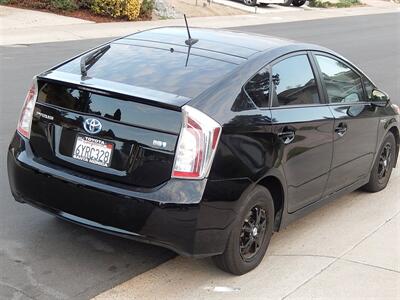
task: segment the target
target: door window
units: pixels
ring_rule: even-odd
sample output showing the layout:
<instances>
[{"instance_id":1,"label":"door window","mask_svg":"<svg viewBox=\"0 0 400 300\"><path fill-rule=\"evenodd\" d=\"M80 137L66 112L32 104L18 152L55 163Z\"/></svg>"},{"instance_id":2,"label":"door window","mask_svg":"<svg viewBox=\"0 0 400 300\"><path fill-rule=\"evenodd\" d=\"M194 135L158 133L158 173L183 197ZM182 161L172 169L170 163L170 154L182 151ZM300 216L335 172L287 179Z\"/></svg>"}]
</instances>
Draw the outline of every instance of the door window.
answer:
<instances>
[{"instance_id":1,"label":"door window","mask_svg":"<svg viewBox=\"0 0 400 300\"><path fill-rule=\"evenodd\" d=\"M317 85L308 57L304 54L290 57L279 62L272 67L272 80L274 85L273 94L273 106L298 105L319 104L320 102Z\"/></svg>"},{"instance_id":2,"label":"door window","mask_svg":"<svg viewBox=\"0 0 400 300\"><path fill-rule=\"evenodd\" d=\"M363 101L363 90L360 76L345 64L332 58L320 55L315 55L322 74L329 101L331 103L351 103Z\"/></svg>"}]
</instances>

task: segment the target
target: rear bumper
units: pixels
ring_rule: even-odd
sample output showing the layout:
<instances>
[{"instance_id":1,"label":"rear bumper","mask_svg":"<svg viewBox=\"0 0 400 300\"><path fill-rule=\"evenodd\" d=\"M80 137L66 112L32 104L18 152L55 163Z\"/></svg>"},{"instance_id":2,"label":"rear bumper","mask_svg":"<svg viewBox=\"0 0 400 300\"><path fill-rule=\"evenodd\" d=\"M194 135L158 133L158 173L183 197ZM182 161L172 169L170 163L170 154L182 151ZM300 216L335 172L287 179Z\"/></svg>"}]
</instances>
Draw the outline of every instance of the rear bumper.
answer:
<instances>
[{"instance_id":1,"label":"rear bumper","mask_svg":"<svg viewBox=\"0 0 400 300\"><path fill-rule=\"evenodd\" d=\"M171 180L157 189L142 191L127 189L95 181L82 174L76 174L35 158L27 140L16 133L9 148L7 165L10 186L13 196L17 201L27 203L64 219L87 227L168 248L182 255L197 257L216 255L224 251L231 224L235 217L235 211L227 207L221 208L217 203L202 201L206 186L206 181Z\"/></svg>"}]
</instances>

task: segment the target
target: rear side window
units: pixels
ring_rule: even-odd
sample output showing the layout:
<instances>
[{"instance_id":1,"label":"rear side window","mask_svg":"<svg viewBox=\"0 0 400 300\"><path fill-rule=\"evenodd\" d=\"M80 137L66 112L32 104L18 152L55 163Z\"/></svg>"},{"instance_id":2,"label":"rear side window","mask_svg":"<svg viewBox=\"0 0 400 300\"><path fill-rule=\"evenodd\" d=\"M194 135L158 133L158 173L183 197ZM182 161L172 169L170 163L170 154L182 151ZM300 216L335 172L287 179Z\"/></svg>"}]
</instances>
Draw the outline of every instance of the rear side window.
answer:
<instances>
[{"instance_id":1,"label":"rear side window","mask_svg":"<svg viewBox=\"0 0 400 300\"><path fill-rule=\"evenodd\" d=\"M329 101L331 103L351 103L363 101L363 90L360 76L345 64L332 58L320 55L315 55L322 74Z\"/></svg>"},{"instance_id":2,"label":"rear side window","mask_svg":"<svg viewBox=\"0 0 400 300\"><path fill-rule=\"evenodd\" d=\"M320 102L316 81L308 58L306 54L290 57L279 62L272 67L272 79L274 88L273 91L273 106L300 105L319 104Z\"/></svg>"},{"instance_id":3,"label":"rear side window","mask_svg":"<svg viewBox=\"0 0 400 300\"><path fill-rule=\"evenodd\" d=\"M269 99L270 81L270 76L268 68L264 68L264 69L260 71L252 78L248 81L244 88L245 92L258 107L267 107Z\"/></svg>"}]
</instances>

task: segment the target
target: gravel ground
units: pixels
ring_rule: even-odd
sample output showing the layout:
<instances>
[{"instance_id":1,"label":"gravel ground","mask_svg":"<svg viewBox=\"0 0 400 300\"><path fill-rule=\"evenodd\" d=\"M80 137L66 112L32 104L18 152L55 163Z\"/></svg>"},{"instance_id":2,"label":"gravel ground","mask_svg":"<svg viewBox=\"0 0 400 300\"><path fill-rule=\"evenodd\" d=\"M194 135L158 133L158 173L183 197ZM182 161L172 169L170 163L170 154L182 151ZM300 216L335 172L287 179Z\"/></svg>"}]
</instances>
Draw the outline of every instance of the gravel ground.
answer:
<instances>
[{"instance_id":1,"label":"gravel ground","mask_svg":"<svg viewBox=\"0 0 400 300\"><path fill-rule=\"evenodd\" d=\"M224 16L235 15L248 14L248 12L231 7L207 1L208 0L158 0L159 2L163 2L169 6L176 11L178 18L180 14L185 14L189 17L217 16ZM168 15L165 17L175 17L172 15Z\"/></svg>"}]
</instances>

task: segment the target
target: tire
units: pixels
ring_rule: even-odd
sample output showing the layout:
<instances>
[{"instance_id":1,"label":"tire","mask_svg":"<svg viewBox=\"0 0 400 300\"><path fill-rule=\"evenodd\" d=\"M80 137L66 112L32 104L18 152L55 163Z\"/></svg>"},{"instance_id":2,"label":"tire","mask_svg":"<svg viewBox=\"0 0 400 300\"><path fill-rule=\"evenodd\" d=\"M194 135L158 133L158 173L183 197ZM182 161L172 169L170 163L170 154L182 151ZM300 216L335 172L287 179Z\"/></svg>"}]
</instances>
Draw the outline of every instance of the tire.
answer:
<instances>
[{"instance_id":1,"label":"tire","mask_svg":"<svg viewBox=\"0 0 400 300\"><path fill-rule=\"evenodd\" d=\"M243 195L239 201L243 204L239 210L238 215L233 225L227 244L226 248L223 254L213 257L214 262L221 270L237 275L241 275L246 273L257 267L263 259L273 233L274 215L274 206L272 197L269 191L265 188L261 186L257 186L251 191ZM257 215L260 221L257 225ZM245 248L246 244L250 246Z\"/></svg>"},{"instance_id":2,"label":"tire","mask_svg":"<svg viewBox=\"0 0 400 300\"><path fill-rule=\"evenodd\" d=\"M305 4L306 2L306 0L293 0L292 3L293 6L298 7L299 7Z\"/></svg>"},{"instance_id":3,"label":"tire","mask_svg":"<svg viewBox=\"0 0 400 300\"><path fill-rule=\"evenodd\" d=\"M395 162L397 156L396 153L396 143L394 135L390 131L385 137L380 148L371 171L370 178L369 182L362 188L369 192L377 192L383 190L387 185L391 175Z\"/></svg>"},{"instance_id":4,"label":"tire","mask_svg":"<svg viewBox=\"0 0 400 300\"><path fill-rule=\"evenodd\" d=\"M256 6L256 0L243 0L243 3L247 6Z\"/></svg>"}]
</instances>

